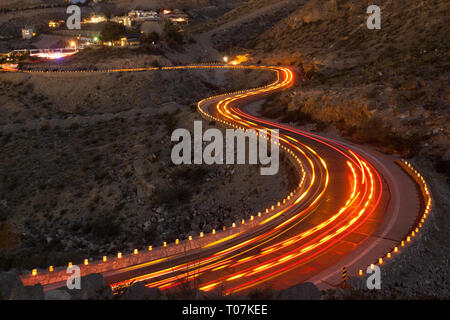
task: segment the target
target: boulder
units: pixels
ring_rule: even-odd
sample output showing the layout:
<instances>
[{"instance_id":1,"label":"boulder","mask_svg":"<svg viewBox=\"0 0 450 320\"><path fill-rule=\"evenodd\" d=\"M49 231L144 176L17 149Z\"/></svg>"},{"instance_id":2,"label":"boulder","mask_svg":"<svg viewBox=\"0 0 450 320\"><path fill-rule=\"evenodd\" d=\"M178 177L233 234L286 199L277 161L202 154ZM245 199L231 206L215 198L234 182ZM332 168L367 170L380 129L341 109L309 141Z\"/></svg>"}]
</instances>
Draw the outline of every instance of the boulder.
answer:
<instances>
[{"instance_id":1,"label":"boulder","mask_svg":"<svg viewBox=\"0 0 450 320\"><path fill-rule=\"evenodd\" d=\"M71 298L71 297L70 293L64 290L52 290L45 293L45 300L70 300Z\"/></svg>"},{"instance_id":2,"label":"boulder","mask_svg":"<svg viewBox=\"0 0 450 320\"><path fill-rule=\"evenodd\" d=\"M80 289L70 289L66 288L62 289L70 294L73 300L101 300L112 299L112 291L110 287L105 284L103 276L100 274L89 274L81 278Z\"/></svg>"},{"instance_id":3,"label":"boulder","mask_svg":"<svg viewBox=\"0 0 450 320\"><path fill-rule=\"evenodd\" d=\"M22 282L18 275L14 272L4 272L0 273L0 299L8 300L13 299L20 294L24 287Z\"/></svg>"},{"instance_id":4,"label":"boulder","mask_svg":"<svg viewBox=\"0 0 450 320\"><path fill-rule=\"evenodd\" d=\"M365 278L350 277L347 281L347 285L354 290L363 290L367 289L366 278L364 277Z\"/></svg>"},{"instance_id":5,"label":"boulder","mask_svg":"<svg viewBox=\"0 0 450 320\"><path fill-rule=\"evenodd\" d=\"M0 274L0 299L9 300L43 300L44 296L43 287L39 284L32 286L24 286L20 278L17 273L13 272L4 272Z\"/></svg>"},{"instance_id":6,"label":"boulder","mask_svg":"<svg viewBox=\"0 0 450 320\"><path fill-rule=\"evenodd\" d=\"M41 284L37 284L33 286L24 286L17 294L13 295L12 299L17 300L44 300L44 293L43 288Z\"/></svg>"},{"instance_id":7,"label":"boulder","mask_svg":"<svg viewBox=\"0 0 450 320\"><path fill-rule=\"evenodd\" d=\"M138 282L127 288L123 294L120 297L121 300L167 300L166 294L162 291L156 288L149 288L145 286L142 282Z\"/></svg>"},{"instance_id":8,"label":"boulder","mask_svg":"<svg viewBox=\"0 0 450 320\"><path fill-rule=\"evenodd\" d=\"M275 299L280 300L320 300L322 296L320 291L313 283L309 282L305 282L291 287L281 291L275 294Z\"/></svg>"}]
</instances>

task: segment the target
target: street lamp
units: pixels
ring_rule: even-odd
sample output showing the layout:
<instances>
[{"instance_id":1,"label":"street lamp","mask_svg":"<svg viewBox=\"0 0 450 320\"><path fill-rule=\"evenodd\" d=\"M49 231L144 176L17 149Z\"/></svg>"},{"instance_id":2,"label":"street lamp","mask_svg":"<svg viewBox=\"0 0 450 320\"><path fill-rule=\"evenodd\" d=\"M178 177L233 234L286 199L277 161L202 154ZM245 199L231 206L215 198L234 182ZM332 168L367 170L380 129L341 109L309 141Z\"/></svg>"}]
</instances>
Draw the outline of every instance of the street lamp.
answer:
<instances>
[{"instance_id":1,"label":"street lamp","mask_svg":"<svg viewBox=\"0 0 450 320\"><path fill-rule=\"evenodd\" d=\"M229 59L226 55L225 57L224 55L223 60L225 63L228 63Z\"/></svg>"}]
</instances>

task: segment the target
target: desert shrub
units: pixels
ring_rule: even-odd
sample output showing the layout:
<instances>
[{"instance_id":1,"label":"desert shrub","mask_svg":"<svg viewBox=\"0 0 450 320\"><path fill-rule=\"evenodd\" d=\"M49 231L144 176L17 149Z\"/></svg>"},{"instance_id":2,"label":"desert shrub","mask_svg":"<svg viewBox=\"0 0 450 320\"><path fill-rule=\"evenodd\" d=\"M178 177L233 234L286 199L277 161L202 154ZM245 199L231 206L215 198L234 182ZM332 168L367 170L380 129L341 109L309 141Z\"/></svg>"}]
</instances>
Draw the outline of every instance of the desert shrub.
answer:
<instances>
[{"instance_id":1,"label":"desert shrub","mask_svg":"<svg viewBox=\"0 0 450 320\"><path fill-rule=\"evenodd\" d=\"M14 260L14 256L0 251L0 270L9 270L15 266Z\"/></svg>"},{"instance_id":2,"label":"desert shrub","mask_svg":"<svg viewBox=\"0 0 450 320\"><path fill-rule=\"evenodd\" d=\"M9 176L6 180L7 186L7 190L10 192L14 191L19 185L19 182L17 177L13 176Z\"/></svg>"},{"instance_id":3,"label":"desert shrub","mask_svg":"<svg viewBox=\"0 0 450 320\"><path fill-rule=\"evenodd\" d=\"M328 128L328 124L325 122L321 121L317 121L316 124L316 130L319 131L323 131L327 129Z\"/></svg>"},{"instance_id":4,"label":"desert shrub","mask_svg":"<svg viewBox=\"0 0 450 320\"><path fill-rule=\"evenodd\" d=\"M117 23L111 22L106 22L103 27L100 33L100 39L103 41L115 41L120 40L120 37L125 33L126 29L123 25Z\"/></svg>"},{"instance_id":5,"label":"desert shrub","mask_svg":"<svg viewBox=\"0 0 450 320\"><path fill-rule=\"evenodd\" d=\"M179 26L175 24L170 21L168 21L164 24L163 29L163 37L168 41L172 41L177 44L181 44L183 41L183 36L181 32L180 33L181 30Z\"/></svg>"},{"instance_id":6,"label":"desert shrub","mask_svg":"<svg viewBox=\"0 0 450 320\"><path fill-rule=\"evenodd\" d=\"M376 143L383 142L383 134L385 127L384 122L378 117L370 117L372 118L367 118L361 122L358 132L358 137L364 141L368 143Z\"/></svg>"},{"instance_id":7,"label":"desert shrub","mask_svg":"<svg viewBox=\"0 0 450 320\"><path fill-rule=\"evenodd\" d=\"M310 115L301 111L302 110L296 110L292 111L287 111L283 117L282 120L284 122L292 122L300 124L304 124L310 122L312 122L312 119Z\"/></svg>"},{"instance_id":8,"label":"desert shrub","mask_svg":"<svg viewBox=\"0 0 450 320\"><path fill-rule=\"evenodd\" d=\"M154 226L152 225L148 230L144 231L144 238L147 243L153 243L157 240L158 236L157 229L156 231L156 226Z\"/></svg>"},{"instance_id":9,"label":"desert shrub","mask_svg":"<svg viewBox=\"0 0 450 320\"><path fill-rule=\"evenodd\" d=\"M105 179L110 179L110 176L107 170L104 170L100 169L96 171L95 176L95 180L99 183L103 181Z\"/></svg>"},{"instance_id":10,"label":"desert shrub","mask_svg":"<svg viewBox=\"0 0 450 320\"><path fill-rule=\"evenodd\" d=\"M167 43L170 48L180 51L182 49L182 45L184 42L184 35L182 31L179 26L175 24L170 21L168 21L164 24L163 29L163 37L164 39Z\"/></svg>"},{"instance_id":11,"label":"desert shrub","mask_svg":"<svg viewBox=\"0 0 450 320\"><path fill-rule=\"evenodd\" d=\"M177 117L166 114L164 114L162 120L163 122L166 127L167 133L171 135L172 133L177 127L178 122L178 118Z\"/></svg>"},{"instance_id":12,"label":"desert shrub","mask_svg":"<svg viewBox=\"0 0 450 320\"><path fill-rule=\"evenodd\" d=\"M218 91L220 88L217 86L207 81L203 80L201 81L204 86L209 90L214 91Z\"/></svg>"},{"instance_id":13,"label":"desert shrub","mask_svg":"<svg viewBox=\"0 0 450 320\"><path fill-rule=\"evenodd\" d=\"M11 139L12 135L11 133L6 133L8 134L3 135L3 139L2 143L5 145L9 143Z\"/></svg>"},{"instance_id":14,"label":"desert shrub","mask_svg":"<svg viewBox=\"0 0 450 320\"><path fill-rule=\"evenodd\" d=\"M114 237L119 235L122 230L121 225L117 218L112 214L107 214L105 215L101 215L91 222L87 223L83 229L86 233L89 232L93 237L98 239Z\"/></svg>"},{"instance_id":15,"label":"desert shrub","mask_svg":"<svg viewBox=\"0 0 450 320\"><path fill-rule=\"evenodd\" d=\"M175 181L182 180L184 180L191 183L198 183L202 182L202 181L208 173L210 171L204 166L199 166L196 165L192 166L179 166L172 170L170 174L171 178Z\"/></svg>"},{"instance_id":16,"label":"desert shrub","mask_svg":"<svg viewBox=\"0 0 450 320\"><path fill-rule=\"evenodd\" d=\"M159 42L160 38L160 35L158 33L153 31L149 34L145 36L144 37L143 39L144 43L152 44L155 43L155 44Z\"/></svg>"},{"instance_id":17,"label":"desert shrub","mask_svg":"<svg viewBox=\"0 0 450 320\"><path fill-rule=\"evenodd\" d=\"M153 55L162 55L163 53L161 50L152 44L145 43L139 47L135 49L133 49L133 51L139 53L143 53Z\"/></svg>"},{"instance_id":18,"label":"desert shrub","mask_svg":"<svg viewBox=\"0 0 450 320\"><path fill-rule=\"evenodd\" d=\"M70 129L75 130L76 130L80 127L79 123L75 122L74 122L70 125Z\"/></svg>"},{"instance_id":19,"label":"desert shrub","mask_svg":"<svg viewBox=\"0 0 450 320\"><path fill-rule=\"evenodd\" d=\"M178 205L182 205L188 203L192 197L192 193L191 189L183 185L171 185L169 186L165 186L157 189L153 197L153 202L156 204L163 204L169 207L173 207Z\"/></svg>"},{"instance_id":20,"label":"desert shrub","mask_svg":"<svg viewBox=\"0 0 450 320\"><path fill-rule=\"evenodd\" d=\"M273 288L269 287L267 287L263 289L255 288L253 289L249 292L248 297L252 300L268 300L273 299L274 292Z\"/></svg>"},{"instance_id":21,"label":"desert shrub","mask_svg":"<svg viewBox=\"0 0 450 320\"><path fill-rule=\"evenodd\" d=\"M342 119L335 122L335 126L346 135L354 138L362 142L393 149L393 151L403 154L411 156L417 153L420 142L424 138L416 134L410 136L404 137L395 132L393 132L391 127L379 117L371 117L363 119L358 125L348 124Z\"/></svg>"},{"instance_id":22,"label":"desert shrub","mask_svg":"<svg viewBox=\"0 0 450 320\"><path fill-rule=\"evenodd\" d=\"M48 131L49 129L49 124L47 123L41 123L40 126L40 130L43 131Z\"/></svg>"},{"instance_id":23,"label":"desert shrub","mask_svg":"<svg viewBox=\"0 0 450 320\"><path fill-rule=\"evenodd\" d=\"M408 157L412 157L418 153L420 144L423 139L423 137L418 134L414 134L409 136L403 137L396 133L392 132L388 132L385 137L385 141L384 142L391 146L398 152L404 154Z\"/></svg>"},{"instance_id":24,"label":"desert shrub","mask_svg":"<svg viewBox=\"0 0 450 320\"><path fill-rule=\"evenodd\" d=\"M440 160L435 161L435 166L436 170L440 173L442 173L448 176L450 176L450 160L438 159Z\"/></svg>"}]
</instances>

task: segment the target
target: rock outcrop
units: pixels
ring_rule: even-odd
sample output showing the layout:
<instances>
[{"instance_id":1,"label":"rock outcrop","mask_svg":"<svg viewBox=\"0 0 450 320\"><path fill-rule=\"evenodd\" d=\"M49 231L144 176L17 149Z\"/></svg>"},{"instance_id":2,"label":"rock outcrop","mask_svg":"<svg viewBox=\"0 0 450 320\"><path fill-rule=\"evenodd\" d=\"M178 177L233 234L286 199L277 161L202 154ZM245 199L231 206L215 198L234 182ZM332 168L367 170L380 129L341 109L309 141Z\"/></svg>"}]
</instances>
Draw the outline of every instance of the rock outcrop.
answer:
<instances>
[{"instance_id":1,"label":"rock outcrop","mask_svg":"<svg viewBox=\"0 0 450 320\"><path fill-rule=\"evenodd\" d=\"M44 294L42 286L39 284L32 286L24 286L17 273L11 271L7 272L0 273L0 299L7 300L44 300Z\"/></svg>"},{"instance_id":2,"label":"rock outcrop","mask_svg":"<svg viewBox=\"0 0 450 320\"><path fill-rule=\"evenodd\" d=\"M321 292L313 283L309 282L305 282L288 288L284 290L278 292L274 294L274 299L281 300L320 300L322 296Z\"/></svg>"},{"instance_id":3,"label":"rock outcrop","mask_svg":"<svg viewBox=\"0 0 450 320\"><path fill-rule=\"evenodd\" d=\"M137 282L125 290L125 292L118 298L121 300L167 300L166 294L162 291L156 288L149 288L145 286L142 282Z\"/></svg>"}]
</instances>

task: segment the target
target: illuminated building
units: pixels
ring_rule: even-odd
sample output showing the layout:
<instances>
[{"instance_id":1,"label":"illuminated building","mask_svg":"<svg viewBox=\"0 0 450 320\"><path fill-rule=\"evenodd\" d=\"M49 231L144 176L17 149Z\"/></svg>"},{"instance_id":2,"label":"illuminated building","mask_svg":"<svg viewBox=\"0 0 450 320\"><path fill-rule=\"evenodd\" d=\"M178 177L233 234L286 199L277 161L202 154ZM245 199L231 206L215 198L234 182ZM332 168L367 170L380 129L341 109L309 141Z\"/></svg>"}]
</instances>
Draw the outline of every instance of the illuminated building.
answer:
<instances>
[{"instance_id":1,"label":"illuminated building","mask_svg":"<svg viewBox=\"0 0 450 320\"><path fill-rule=\"evenodd\" d=\"M33 38L36 34L34 27L30 27L26 26L27 27L22 28L22 38L25 39L29 39Z\"/></svg>"}]
</instances>

